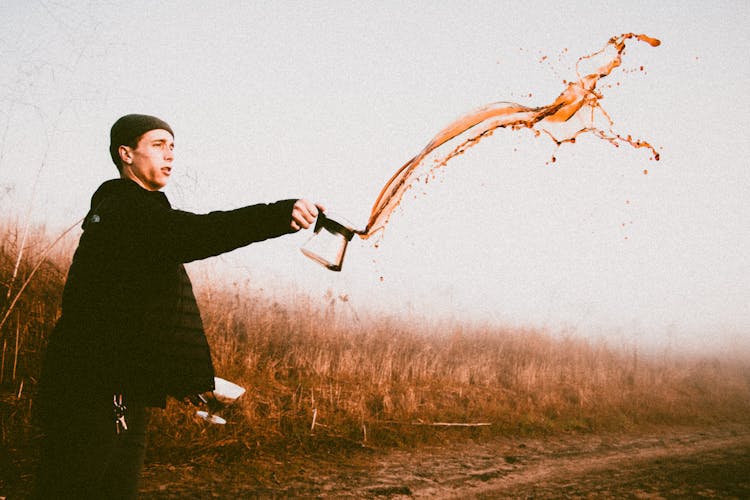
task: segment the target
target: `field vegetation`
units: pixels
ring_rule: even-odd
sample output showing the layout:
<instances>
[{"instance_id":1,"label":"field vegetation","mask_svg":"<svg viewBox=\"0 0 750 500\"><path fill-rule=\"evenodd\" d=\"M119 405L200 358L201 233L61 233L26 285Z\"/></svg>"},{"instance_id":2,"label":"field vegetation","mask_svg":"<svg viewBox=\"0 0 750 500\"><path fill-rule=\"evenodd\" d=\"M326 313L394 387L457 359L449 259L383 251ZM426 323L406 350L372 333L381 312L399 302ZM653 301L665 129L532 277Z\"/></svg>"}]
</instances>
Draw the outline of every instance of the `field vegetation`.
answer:
<instances>
[{"instance_id":1,"label":"field vegetation","mask_svg":"<svg viewBox=\"0 0 750 500\"><path fill-rule=\"evenodd\" d=\"M729 422L746 423L750 414L750 364L745 360L643 352L635 346L617 347L537 330L507 329L495 326L354 313L343 296L312 297L291 291L283 302L241 285L221 285L199 278L196 289L218 375L249 389L236 404L219 412L228 422L226 426L208 424L195 417L196 408L177 400L152 413L148 461L184 461L197 454L229 458L239 454L324 451L330 453L365 447L403 447L450 440L489 438L494 435L520 435L576 432L629 431L666 425L711 426ZM37 455L38 432L32 421L36 384L47 339L59 314L61 292L77 238L77 229L57 244L41 227L24 232L20 224L8 223L0 230L0 350L0 497L4 482L28 481Z\"/></svg>"}]
</instances>

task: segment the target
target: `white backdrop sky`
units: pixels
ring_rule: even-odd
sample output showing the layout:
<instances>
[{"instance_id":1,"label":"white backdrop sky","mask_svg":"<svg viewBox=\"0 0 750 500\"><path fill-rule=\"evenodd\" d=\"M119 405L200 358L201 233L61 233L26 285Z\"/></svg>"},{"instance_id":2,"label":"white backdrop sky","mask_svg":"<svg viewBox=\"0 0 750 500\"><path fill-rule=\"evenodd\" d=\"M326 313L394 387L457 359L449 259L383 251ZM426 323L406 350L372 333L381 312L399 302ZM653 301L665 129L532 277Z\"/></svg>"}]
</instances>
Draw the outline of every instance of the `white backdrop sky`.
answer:
<instances>
[{"instance_id":1,"label":"white backdrop sky","mask_svg":"<svg viewBox=\"0 0 750 500\"><path fill-rule=\"evenodd\" d=\"M291 287L321 297L327 290L348 295L352 308L485 321L611 336L641 343L699 346L730 339L748 344L750 321L749 211L750 111L748 55L750 6L746 1L586 2L376 2L271 2L11 1L0 4L0 203L6 213L24 214L30 206L33 219L57 231L83 216L94 188L117 173L107 154L109 128L117 117L132 112L155 114L170 122L176 133L176 171L167 192L176 207L201 212L290 197L309 197L362 227L382 184L439 130L463 113L492 101L512 101L531 106L549 104L563 89L562 79L573 79L576 58L600 49L611 36L627 32L645 33L663 40L660 48L630 41L622 67L605 80L603 105L615 121L614 130L650 141L660 149L662 161L650 161L648 151L619 148L590 137L557 150L547 138L502 130L447 166L432 183L415 191L395 214L377 249L371 241L353 240L342 273L332 273L304 258L297 250L309 235L299 234L242 249L213 262L213 273L282 293Z\"/></svg>"}]
</instances>

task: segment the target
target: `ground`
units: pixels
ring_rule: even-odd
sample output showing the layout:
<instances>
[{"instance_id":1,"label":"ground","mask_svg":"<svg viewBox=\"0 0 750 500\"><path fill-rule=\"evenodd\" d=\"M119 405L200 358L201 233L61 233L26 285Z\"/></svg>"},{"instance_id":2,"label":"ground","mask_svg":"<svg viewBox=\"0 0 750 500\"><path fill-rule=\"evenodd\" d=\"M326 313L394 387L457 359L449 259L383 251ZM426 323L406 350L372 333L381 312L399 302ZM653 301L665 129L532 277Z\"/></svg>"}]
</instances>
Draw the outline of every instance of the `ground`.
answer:
<instances>
[{"instance_id":1,"label":"ground","mask_svg":"<svg viewBox=\"0 0 750 500\"><path fill-rule=\"evenodd\" d=\"M300 454L281 459L259 455L223 463L199 459L184 465L150 463L144 471L141 489L141 499L201 498L528 498L750 498L750 426L722 426L708 429L674 429L626 434L574 435L528 438L495 438L491 442L450 444L406 450L376 450L365 448L344 453L344 458L335 453Z\"/></svg>"}]
</instances>

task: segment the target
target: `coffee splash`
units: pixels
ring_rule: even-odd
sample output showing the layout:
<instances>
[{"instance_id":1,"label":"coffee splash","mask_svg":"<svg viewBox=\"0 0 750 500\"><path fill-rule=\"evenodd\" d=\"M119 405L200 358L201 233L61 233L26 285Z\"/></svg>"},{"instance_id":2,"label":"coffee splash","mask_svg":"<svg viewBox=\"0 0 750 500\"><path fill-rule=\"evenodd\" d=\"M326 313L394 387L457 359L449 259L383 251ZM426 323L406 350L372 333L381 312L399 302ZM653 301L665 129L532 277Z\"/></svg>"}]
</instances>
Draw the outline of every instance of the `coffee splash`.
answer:
<instances>
[{"instance_id":1,"label":"coffee splash","mask_svg":"<svg viewBox=\"0 0 750 500\"><path fill-rule=\"evenodd\" d=\"M564 143L574 143L579 135L589 133L618 146L622 143L638 148L645 148L653 154L652 159L659 161L659 154L650 143L619 134L612 130L613 121L599 103L603 96L596 88L598 81L607 76L620 65L626 41L632 39L647 43L655 48L661 41L643 34L628 33L611 38L602 49L592 54L580 57L576 64L577 81L568 83L564 91L549 105L533 108L510 102L497 102L486 105L461 117L443 129L415 156L407 162L390 178L381 191L373 206L365 230L354 230L361 238L366 239L384 228L393 212L417 177L419 168L428 156L443 145L449 148L447 153L436 159L429 167L429 171L445 166L451 159L463 153L499 128L508 128L512 130L532 129L537 136L545 132L558 146ZM596 124L603 119L604 125ZM456 143L453 148L449 142Z\"/></svg>"}]
</instances>

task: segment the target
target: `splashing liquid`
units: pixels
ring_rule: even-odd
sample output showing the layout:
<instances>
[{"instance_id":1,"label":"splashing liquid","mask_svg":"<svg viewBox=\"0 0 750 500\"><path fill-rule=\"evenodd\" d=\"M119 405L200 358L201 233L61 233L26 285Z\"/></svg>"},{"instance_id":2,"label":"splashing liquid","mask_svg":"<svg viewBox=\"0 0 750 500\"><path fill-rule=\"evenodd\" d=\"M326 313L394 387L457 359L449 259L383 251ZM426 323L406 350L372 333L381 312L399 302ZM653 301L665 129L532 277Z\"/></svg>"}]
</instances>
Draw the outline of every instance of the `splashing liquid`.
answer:
<instances>
[{"instance_id":1,"label":"splashing liquid","mask_svg":"<svg viewBox=\"0 0 750 500\"><path fill-rule=\"evenodd\" d=\"M626 41L634 38L655 47L660 45L660 41L643 34L627 33L610 39L602 49L592 54L579 58L576 64L577 81L568 83L566 88L552 104L533 108L510 102L497 102L486 105L461 117L443 129L415 156L403 165L384 186L374 204L365 229L354 231L365 240L385 227L390 217L417 176L417 170L430 153L451 141L457 144L429 167L431 171L446 165L449 161L491 134L498 128L531 129L538 135L544 131L558 146L564 143L574 143L578 135L590 133L617 146L622 143L650 150L653 159L659 161L659 154L653 146L645 141L633 139L630 135L623 136L611 130L613 121L599 103L603 96L596 89L597 82L608 75L620 65ZM597 117L604 117L606 130L594 122Z\"/></svg>"}]
</instances>

